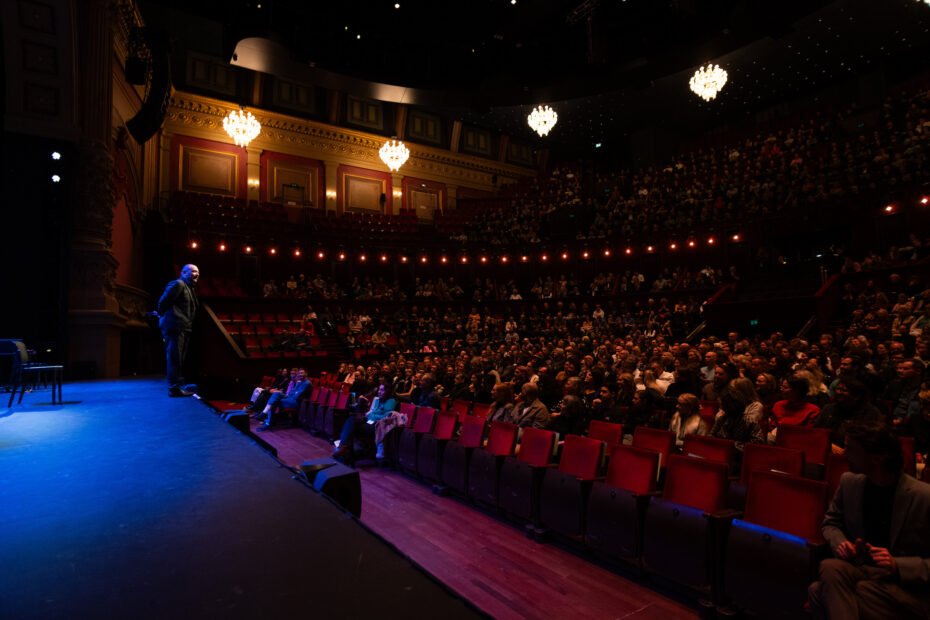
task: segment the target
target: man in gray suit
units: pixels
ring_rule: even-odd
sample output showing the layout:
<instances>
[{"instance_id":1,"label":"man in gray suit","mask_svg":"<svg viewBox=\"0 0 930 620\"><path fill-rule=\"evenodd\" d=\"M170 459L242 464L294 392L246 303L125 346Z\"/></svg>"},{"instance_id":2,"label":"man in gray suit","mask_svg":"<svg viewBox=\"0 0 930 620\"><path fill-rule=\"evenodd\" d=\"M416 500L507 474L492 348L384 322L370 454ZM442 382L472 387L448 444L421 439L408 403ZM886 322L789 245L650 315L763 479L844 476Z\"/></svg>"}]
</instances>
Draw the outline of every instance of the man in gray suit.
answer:
<instances>
[{"instance_id":1,"label":"man in gray suit","mask_svg":"<svg viewBox=\"0 0 930 620\"><path fill-rule=\"evenodd\" d=\"M180 278L169 282L157 305L157 312L159 316L159 325L166 346L167 376L170 396L189 396L193 393L185 388L182 373L195 315L199 304L194 289L199 277L199 270L196 265L188 264L181 269Z\"/></svg>"},{"instance_id":2,"label":"man in gray suit","mask_svg":"<svg viewBox=\"0 0 930 620\"><path fill-rule=\"evenodd\" d=\"M872 423L854 423L846 431L846 452L851 472L843 475L823 523L823 535L837 557L823 561L820 567L820 580L811 585L810 594L814 609L830 619L854 620L860 618L930 618L930 486L902 472L903 458L900 444L896 436L885 426Z\"/></svg>"}]
</instances>

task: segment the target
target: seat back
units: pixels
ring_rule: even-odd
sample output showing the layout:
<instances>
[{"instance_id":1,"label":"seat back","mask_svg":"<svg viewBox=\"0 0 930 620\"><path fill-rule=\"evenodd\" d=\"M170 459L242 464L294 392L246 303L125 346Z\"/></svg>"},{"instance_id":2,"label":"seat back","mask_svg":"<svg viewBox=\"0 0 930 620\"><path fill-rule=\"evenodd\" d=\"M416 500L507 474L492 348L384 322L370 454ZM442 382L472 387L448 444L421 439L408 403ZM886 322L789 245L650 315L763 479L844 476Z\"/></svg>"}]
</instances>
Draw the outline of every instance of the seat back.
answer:
<instances>
[{"instance_id":1,"label":"seat back","mask_svg":"<svg viewBox=\"0 0 930 620\"><path fill-rule=\"evenodd\" d=\"M435 438L441 440L449 440L454 436L459 420L455 413L450 411L439 413L432 433Z\"/></svg>"},{"instance_id":2,"label":"seat back","mask_svg":"<svg viewBox=\"0 0 930 620\"><path fill-rule=\"evenodd\" d=\"M642 426L634 428L633 445L635 447L654 451L660 453L660 459L659 464L660 468L665 468L669 455L673 453L675 442L675 435L672 431L654 429L647 427Z\"/></svg>"},{"instance_id":3,"label":"seat back","mask_svg":"<svg viewBox=\"0 0 930 620\"><path fill-rule=\"evenodd\" d=\"M744 448L740 483L748 487L752 472L777 470L776 471L795 476L802 475L804 468L804 453L799 450L759 444L746 444Z\"/></svg>"},{"instance_id":4,"label":"seat back","mask_svg":"<svg viewBox=\"0 0 930 620\"><path fill-rule=\"evenodd\" d=\"M679 455L671 455L668 459L668 464L663 495L665 500L707 512L715 512L725 508L729 469L727 464Z\"/></svg>"},{"instance_id":5,"label":"seat back","mask_svg":"<svg viewBox=\"0 0 930 620\"><path fill-rule=\"evenodd\" d=\"M492 422L490 428L486 450L490 453L496 456L509 456L513 455L515 449L519 428L515 425L503 422Z\"/></svg>"},{"instance_id":6,"label":"seat back","mask_svg":"<svg viewBox=\"0 0 930 620\"><path fill-rule=\"evenodd\" d=\"M566 435L558 468L562 472L584 480L592 480L598 476L603 463L605 450L603 441L575 435Z\"/></svg>"},{"instance_id":7,"label":"seat back","mask_svg":"<svg viewBox=\"0 0 930 620\"><path fill-rule=\"evenodd\" d=\"M916 476L916 458L915 437L899 437L903 455L903 471L909 475Z\"/></svg>"},{"instance_id":8,"label":"seat back","mask_svg":"<svg viewBox=\"0 0 930 620\"><path fill-rule=\"evenodd\" d=\"M274 376L263 376L259 385L263 389L268 389L273 385L274 381Z\"/></svg>"},{"instance_id":9,"label":"seat back","mask_svg":"<svg viewBox=\"0 0 930 620\"><path fill-rule=\"evenodd\" d=\"M409 425L413 424L414 420L415 420L417 407L412 403L404 402L399 405L399 412L407 416L408 424Z\"/></svg>"},{"instance_id":10,"label":"seat back","mask_svg":"<svg viewBox=\"0 0 930 620\"><path fill-rule=\"evenodd\" d=\"M327 388L321 388L319 392L315 396L312 401L315 405L324 405L328 399L331 392L331 390Z\"/></svg>"},{"instance_id":11,"label":"seat back","mask_svg":"<svg viewBox=\"0 0 930 620\"><path fill-rule=\"evenodd\" d=\"M701 418L710 429L713 426L716 416L720 409L720 405L719 401L711 401L701 400L700 405L699 414Z\"/></svg>"},{"instance_id":12,"label":"seat back","mask_svg":"<svg viewBox=\"0 0 930 620\"><path fill-rule=\"evenodd\" d=\"M743 520L810 540L822 540L821 529L826 503L827 483L796 476L764 471L755 471L751 477Z\"/></svg>"},{"instance_id":13,"label":"seat back","mask_svg":"<svg viewBox=\"0 0 930 620\"><path fill-rule=\"evenodd\" d=\"M347 409L349 400L350 394L345 392L340 391L336 396L334 408L338 410L343 410Z\"/></svg>"},{"instance_id":14,"label":"seat back","mask_svg":"<svg viewBox=\"0 0 930 620\"><path fill-rule=\"evenodd\" d=\"M318 403L319 396L322 388L318 387L313 387L308 401L312 403Z\"/></svg>"},{"instance_id":15,"label":"seat back","mask_svg":"<svg viewBox=\"0 0 930 620\"><path fill-rule=\"evenodd\" d=\"M429 407L419 407L414 421L411 427L415 433L429 433L432 431L436 417L436 409Z\"/></svg>"},{"instance_id":16,"label":"seat back","mask_svg":"<svg viewBox=\"0 0 930 620\"><path fill-rule=\"evenodd\" d=\"M471 407L471 402L466 400L456 399L451 402L447 410L456 414L459 418L461 420L468 415Z\"/></svg>"},{"instance_id":17,"label":"seat back","mask_svg":"<svg viewBox=\"0 0 930 620\"><path fill-rule=\"evenodd\" d=\"M334 408L339 396L339 391L331 390L328 395L325 403L325 407L330 408Z\"/></svg>"},{"instance_id":18,"label":"seat back","mask_svg":"<svg viewBox=\"0 0 930 620\"><path fill-rule=\"evenodd\" d=\"M588 438L599 440L605 442L608 446L612 446L620 444L622 440L622 424L611 423L598 420L592 420L589 424L587 434Z\"/></svg>"},{"instance_id":19,"label":"seat back","mask_svg":"<svg viewBox=\"0 0 930 620\"><path fill-rule=\"evenodd\" d=\"M824 428L815 428L797 425L780 425L777 430L776 445L780 447L801 450L804 454L805 463L824 465L830 452L830 429Z\"/></svg>"},{"instance_id":20,"label":"seat back","mask_svg":"<svg viewBox=\"0 0 930 620\"><path fill-rule=\"evenodd\" d=\"M492 404L488 403L474 403L472 410L472 416L478 417L482 419L487 419L491 412L492 408Z\"/></svg>"},{"instance_id":21,"label":"seat back","mask_svg":"<svg viewBox=\"0 0 930 620\"><path fill-rule=\"evenodd\" d=\"M480 447L483 440L486 423L484 419L477 418L473 416L468 416L462 423L462 431L458 442L465 448L476 448Z\"/></svg>"},{"instance_id":22,"label":"seat back","mask_svg":"<svg viewBox=\"0 0 930 620\"><path fill-rule=\"evenodd\" d=\"M558 436L555 432L529 427L523 429L518 459L523 462L535 467L544 467L550 463L554 455L557 446Z\"/></svg>"},{"instance_id":23,"label":"seat back","mask_svg":"<svg viewBox=\"0 0 930 620\"><path fill-rule=\"evenodd\" d=\"M848 460L845 454L831 454L828 459L826 470L825 480L828 486L828 495L831 499L839 485L840 479L843 474L849 471L849 465Z\"/></svg>"},{"instance_id":24,"label":"seat back","mask_svg":"<svg viewBox=\"0 0 930 620\"><path fill-rule=\"evenodd\" d=\"M613 447L611 451L606 480L607 485L623 489L635 494L643 494L655 491L658 474L660 456L658 452L629 446L619 445Z\"/></svg>"},{"instance_id":25,"label":"seat back","mask_svg":"<svg viewBox=\"0 0 930 620\"><path fill-rule=\"evenodd\" d=\"M683 454L712 461L725 463L732 469L735 464L737 456L735 441L693 434L689 434L684 437L682 449Z\"/></svg>"}]
</instances>

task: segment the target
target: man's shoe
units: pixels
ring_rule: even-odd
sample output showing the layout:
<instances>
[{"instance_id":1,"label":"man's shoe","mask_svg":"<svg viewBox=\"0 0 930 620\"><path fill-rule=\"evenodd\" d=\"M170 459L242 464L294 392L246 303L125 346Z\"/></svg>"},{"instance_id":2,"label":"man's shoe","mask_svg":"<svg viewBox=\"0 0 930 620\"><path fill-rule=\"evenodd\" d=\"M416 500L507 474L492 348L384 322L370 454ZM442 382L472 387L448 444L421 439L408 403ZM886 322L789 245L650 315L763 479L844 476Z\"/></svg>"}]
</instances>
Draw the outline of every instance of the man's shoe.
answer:
<instances>
[{"instance_id":1,"label":"man's shoe","mask_svg":"<svg viewBox=\"0 0 930 620\"><path fill-rule=\"evenodd\" d=\"M190 397L193 393L185 390L181 388L176 387L169 389L169 397Z\"/></svg>"},{"instance_id":2,"label":"man's shoe","mask_svg":"<svg viewBox=\"0 0 930 620\"><path fill-rule=\"evenodd\" d=\"M269 431L271 430L271 426L266 423L256 428L257 433L258 432L262 432Z\"/></svg>"}]
</instances>

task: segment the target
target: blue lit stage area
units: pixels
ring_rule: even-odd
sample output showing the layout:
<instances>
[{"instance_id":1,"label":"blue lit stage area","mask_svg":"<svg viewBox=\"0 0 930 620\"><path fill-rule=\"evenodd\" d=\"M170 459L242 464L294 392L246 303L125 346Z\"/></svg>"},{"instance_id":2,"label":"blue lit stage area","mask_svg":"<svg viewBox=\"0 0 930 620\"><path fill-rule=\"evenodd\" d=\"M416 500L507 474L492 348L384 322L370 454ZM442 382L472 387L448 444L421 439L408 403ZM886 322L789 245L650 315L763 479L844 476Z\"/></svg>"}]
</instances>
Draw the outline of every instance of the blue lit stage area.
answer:
<instances>
[{"instance_id":1,"label":"blue lit stage area","mask_svg":"<svg viewBox=\"0 0 930 620\"><path fill-rule=\"evenodd\" d=\"M23 404L0 413L0 521L3 531L0 553L0 618L179 618L183 617L278 618L309 614L314 617L425 617L464 618L478 615L333 504L293 478L290 471L195 399L168 399L160 378L66 384L64 405L50 405L45 393L28 394Z\"/></svg>"}]
</instances>

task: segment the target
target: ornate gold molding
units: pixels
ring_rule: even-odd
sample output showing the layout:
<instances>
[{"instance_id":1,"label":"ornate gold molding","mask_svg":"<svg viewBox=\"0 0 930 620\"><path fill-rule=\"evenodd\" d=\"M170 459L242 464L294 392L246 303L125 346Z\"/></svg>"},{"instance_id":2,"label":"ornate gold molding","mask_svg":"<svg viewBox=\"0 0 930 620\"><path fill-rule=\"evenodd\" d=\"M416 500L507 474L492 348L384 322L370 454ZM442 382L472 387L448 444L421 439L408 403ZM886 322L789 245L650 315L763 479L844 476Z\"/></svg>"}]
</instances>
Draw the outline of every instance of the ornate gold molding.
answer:
<instances>
[{"instance_id":1,"label":"ornate gold molding","mask_svg":"<svg viewBox=\"0 0 930 620\"><path fill-rule=\"evenodd\" d=\"M384 137L262 110L249 108L262 125L262 133L255 142L257 146L288 151L323 160L344 160L348 163L379 169L383 166L377 153L384 141ZM403 170L404 176L416 176L448 183L476 185L489 188L493 176L517 179L536 175L534 170L417 144L410 144L411 156ZM226 139L222 127L222 120L234 106L219 100L176 91L170 101L166 116L166 129L179 134L192 127L200 132L217 132L217 139Z\"/></svg>"}]
</instances>

